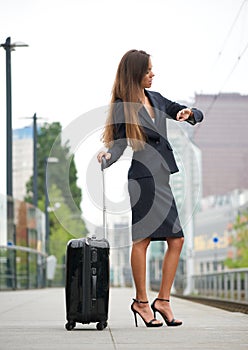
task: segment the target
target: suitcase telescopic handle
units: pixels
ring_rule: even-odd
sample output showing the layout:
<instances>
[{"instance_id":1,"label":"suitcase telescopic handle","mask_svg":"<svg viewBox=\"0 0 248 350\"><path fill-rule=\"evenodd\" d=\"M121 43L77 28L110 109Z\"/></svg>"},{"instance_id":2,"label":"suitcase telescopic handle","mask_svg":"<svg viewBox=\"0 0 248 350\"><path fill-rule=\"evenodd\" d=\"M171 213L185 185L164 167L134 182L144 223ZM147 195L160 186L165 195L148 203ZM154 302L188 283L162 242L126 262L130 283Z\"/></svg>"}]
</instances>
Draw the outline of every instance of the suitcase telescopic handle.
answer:
<instances>
[{"instance_id":1,"label":"suitcase telescopic handle","mask_svg":"<svg viewBox=\"0 0 248 350\"><path fill-rule=\"evenodd\" d=\"M105 157L103 155L101 162L101 170L103 171L107 166L107 161Z\"/></svg>"},{"instance_id":2,"label":"suitcase telescopic handle","mask_svg":"<svg viewBox=\"0 0 248 350\"><path fill-rule=\"evenodd\" d=\"M107 166L107 161L105 157L102 157L101 165L102 177L103 195L103 232L104 238L107 238L107 230L106 213L106 202L105 185L105 181L104 170Z\"/></svg>"}]
</instances>

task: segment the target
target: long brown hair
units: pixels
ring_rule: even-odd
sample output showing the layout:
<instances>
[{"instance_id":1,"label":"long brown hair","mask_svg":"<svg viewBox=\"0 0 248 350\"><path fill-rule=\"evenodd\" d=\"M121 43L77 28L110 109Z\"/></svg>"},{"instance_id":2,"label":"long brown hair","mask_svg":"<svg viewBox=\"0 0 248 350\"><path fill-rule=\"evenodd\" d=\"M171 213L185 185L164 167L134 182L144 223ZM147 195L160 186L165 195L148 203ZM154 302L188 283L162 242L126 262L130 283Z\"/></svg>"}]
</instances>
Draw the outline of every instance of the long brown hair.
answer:
<instances>
[{"instance_id":1,"label":"long brown hair","mask_svg":"<svg viewBox=\"0 0 248 350\"><path fill-rule=\"evenodd\" d=\"M130 50L124 54L119 64L116 75L112 91L112 95L110 109L103 134L103 141L106 147L111 147L114 137L113 104L117 99L121 99L124 103L124 110L126 130L126 136L130 145L135 151L144 148L145 137L144 133L138 121L138 112L142 105L140 103L140 99L142 95L141 82L147 72L150 55L141 50Z\"/></svg>"}]
</instances>

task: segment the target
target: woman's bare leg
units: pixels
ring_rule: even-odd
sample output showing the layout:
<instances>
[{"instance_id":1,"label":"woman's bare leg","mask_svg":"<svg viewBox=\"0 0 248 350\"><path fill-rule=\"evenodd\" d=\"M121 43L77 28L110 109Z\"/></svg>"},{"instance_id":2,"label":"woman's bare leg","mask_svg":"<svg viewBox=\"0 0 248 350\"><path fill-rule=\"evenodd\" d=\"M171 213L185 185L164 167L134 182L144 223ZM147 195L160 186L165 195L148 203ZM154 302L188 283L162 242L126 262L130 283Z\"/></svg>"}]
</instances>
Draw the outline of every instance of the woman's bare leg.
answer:
<instances>
[{"instance_id":1,"label":"woman's bare leg","mask_svg":"<svg viewBox=\"0 0 248 350\"><path fill-rule=\"evenodd\" d=\"M150 243L150 237L140 241L133 242L132 250L131 255L131 262L132 270L136 291L136 299L142 301L147 301L148 299L146 288L146 255L147 249ZM147 322L151 321L154 317L151 309L149 304L143 304L135 303L134 309L139 312L145 320ZM153 323L159 322L159 321Z\"/></svg>"},{"instance_id":2,"label":"woman's bare leg","mask_svg":"<svg viewBox=\"0 0 248 350\"><path fill-rule=\"evenodd\" d=\"M148 246L149 246L150 240L149 238L139 241L133 242L132 250L131 255L131 263L133 276L136 289L136 299L144 301L148 300L147 299L146 284L146 254Z\"/></svg>"},{"instance_id":3,"label":"woman's bare leg","mask_svg":"<svg viewBox=\"0 0 248 350\"><path fill-rule=\"evenodd\" d=\"M183 244L185 238L167 238L168 249L167 250L164 258L162 270L162 278L158 298L166 299L170 300L170 295L171 289L175 276ZM169 303L157 300L156 303L156 308L161 311L165 313L169 321L173 318L173 314Z\"/></svg>"}]
</instances>

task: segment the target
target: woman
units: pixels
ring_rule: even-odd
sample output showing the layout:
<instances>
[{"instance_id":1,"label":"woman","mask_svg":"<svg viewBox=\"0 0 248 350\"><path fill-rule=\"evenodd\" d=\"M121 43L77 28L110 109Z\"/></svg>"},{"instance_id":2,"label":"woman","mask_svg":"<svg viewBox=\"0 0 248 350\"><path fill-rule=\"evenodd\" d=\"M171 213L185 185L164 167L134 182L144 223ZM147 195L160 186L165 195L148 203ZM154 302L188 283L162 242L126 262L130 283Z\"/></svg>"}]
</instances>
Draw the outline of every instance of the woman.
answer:
<instances>
[{"instance_id":1,"label":"woman","mask_svg":"<svg viewBox=\"0 0 248 350\"><path fill-rule=\"evenodd\" d=\"M156 319L156 312L160 313L168 326L180 326L183 322L175 319L170 304L170 292L175 275L184 239L183 231L181 227L174 198L170 189L169 180L170 174L178 171L171 147L167 139L166 126L166 118L169 117L181 122L186 121L193 125L203 120L203 113L195 108L191 109L167 99L158 93L146 90L151 87L153 78L152 65L150 55L143 51L130 50L122 58L119 64L112 92L112 103L103 134L103 140L108 150L104 152L100 152L97 157L100 163L105 156L108 167L120 157L129 144L133 150L133 158L128 174L128 187L132 211L132 238L133 242L131 256L131 263L136 292L136 296L131 306L135 319L135 323L137 328L137 314L141 317L147 327L160 327L163 323ZM168 246L163 262L161 283L158 295L150 307L147 299L146 282L146 253L150 242L155 240L166 241Z\"/></svg>"}]
</instances>

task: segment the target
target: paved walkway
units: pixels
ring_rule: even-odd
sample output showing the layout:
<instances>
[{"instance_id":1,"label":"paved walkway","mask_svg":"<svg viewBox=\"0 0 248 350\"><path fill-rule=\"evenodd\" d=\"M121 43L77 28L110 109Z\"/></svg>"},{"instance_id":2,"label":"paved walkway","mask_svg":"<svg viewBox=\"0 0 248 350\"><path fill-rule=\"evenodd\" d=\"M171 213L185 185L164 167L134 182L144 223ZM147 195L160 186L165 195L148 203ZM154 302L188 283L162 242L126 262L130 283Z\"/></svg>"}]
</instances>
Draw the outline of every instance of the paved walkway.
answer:
<instances>
[{"instance_id":1,"label":"paved walkway","mask_svg":"<svg viewBox=\"0 0 248 350\"><path fill-rule=\"evenodd\" d=\"M113 350L140 349L145 350L198 349L210 350L217 349L243 350L248 349L248 316L240 313L232 313L218 309L179 299L172 298L173 309L176 316L184 321L183 326L174 328L164 326L156 329L148 328L140 321L138 329L134 325L134 320L130 310L131 299L135 293L132 289L112 288L110 294L110 307L108 327L101 332L96 329L95 324L85 325L78 324L74 331L66 331L64 327L65 322L64 289L50 289L26 291L0 292L0 350L34 350L38 349L65 350ZM150 301L155 297L155 292L150 292Z\"/></svg>"}]
</instances>

